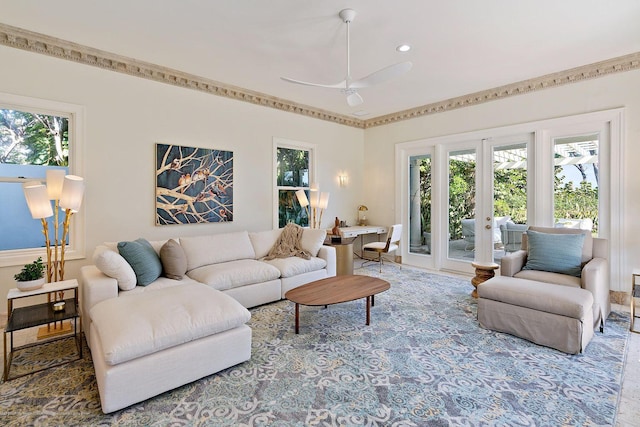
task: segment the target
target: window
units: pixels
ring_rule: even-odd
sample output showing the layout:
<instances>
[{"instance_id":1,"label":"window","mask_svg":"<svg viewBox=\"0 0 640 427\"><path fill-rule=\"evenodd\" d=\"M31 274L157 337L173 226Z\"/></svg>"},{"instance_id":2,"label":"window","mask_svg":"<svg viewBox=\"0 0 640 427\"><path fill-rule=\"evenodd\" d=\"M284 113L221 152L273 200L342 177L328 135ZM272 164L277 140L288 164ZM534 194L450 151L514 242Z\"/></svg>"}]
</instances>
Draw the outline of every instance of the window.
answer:
<instances>
[{"instance_id":1,"label":"window","mask_svg":"<svg viewBox=\"0 0 640 427\"><path fill-rule=\"evenodd\" d=\"M0 212L0 265L18 265L24 262L29 262L35 256L44 256L44 242L41 222L32 218L28 209L22 189L22 184L27 181L40 181L44 183L47 169L62 169L68 174L79 171L76 159L78 141L75 137L81 118L82 108L75 106L4 94L0 94L0 196L3 201L3 208ZM81 247L77 234L82 217L75 215L69 235L69 245L68 258L77 258ZM52 230L54 217L48 219Z\"/></svg>"},{"instance_id":2,"label":"window","mask_svg":"<svg viewBox=\"0 0 640 427\"><path fill-rule=\"evenodd\" d=\"M599 134L554 138L554 216L555 226L578 228L590 230L597 236L599 217Z\"/></svg>"},{"instance_id":3,"label":"window","mask_svg":"<svg viewBox=\"0 0 640 427\"><path fill-rule=\"evenodd\" d=\"M432 161L431 154L423 155L409 157L409 182L410 244L409 249L411 253L426 254L431 254L431 203Z\"/></svg>"},{"instance_id":4,"label":"window","mask_svg":"<svg viewBox=\"0 0 640 427\"><path fill-rule=\"evenodd\" d=\"M303 189L308 192L310 188L310 183L313 176L313 145L297 142L274 138L275 180L277 213L275 216L277 220L276 226L281 229L288 223L292 222L302 226L308 226L308 218L305 209L301 207L295 194L297 190Z\"/></svg>"}]
</instances>

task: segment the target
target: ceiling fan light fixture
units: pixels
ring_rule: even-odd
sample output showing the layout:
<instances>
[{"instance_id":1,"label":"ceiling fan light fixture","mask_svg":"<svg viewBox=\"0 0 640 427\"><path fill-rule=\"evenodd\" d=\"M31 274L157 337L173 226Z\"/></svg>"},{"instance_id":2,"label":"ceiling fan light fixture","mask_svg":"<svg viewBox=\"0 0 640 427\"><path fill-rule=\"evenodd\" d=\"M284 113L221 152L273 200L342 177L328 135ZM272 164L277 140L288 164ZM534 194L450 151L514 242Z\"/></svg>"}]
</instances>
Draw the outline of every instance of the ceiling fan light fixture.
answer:
<instances>
[{"instance_id":1,"label":"ceiling fan light fixture","mask_svg":"<svg viewBox=\"0 0 640 427\"><path fill-rule=\"evenodd\" d=\"M363 103L363 98L356 92L353 93L347 96L347 104L351 107L357 106Z\"/></svg>"}]
</instances>

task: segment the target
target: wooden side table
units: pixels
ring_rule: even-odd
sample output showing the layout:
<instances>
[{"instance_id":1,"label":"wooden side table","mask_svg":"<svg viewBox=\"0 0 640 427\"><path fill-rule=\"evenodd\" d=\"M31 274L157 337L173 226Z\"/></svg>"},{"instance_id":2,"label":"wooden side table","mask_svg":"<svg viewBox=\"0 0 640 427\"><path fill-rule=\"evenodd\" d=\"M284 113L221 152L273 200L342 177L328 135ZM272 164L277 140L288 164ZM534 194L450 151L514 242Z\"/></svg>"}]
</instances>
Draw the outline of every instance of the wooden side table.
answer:
<instances>
[{"instance_id":1,"label":"wooden side table","mask_svg":"<svg viewBox=\"0 0 640 427\"><path fill-rule=\"evenodd\" d=\"M636 333L640 333L640 330L634 330L634 322L635 318L640 318L640 316L635 315L635 298L640 298L640 284L636 284L636 278L640 277L640 269L634 269L632 272L631 293L630 300L630 331Z\"/></svg>"},{"instance_id":2,"label":"wooden side table","mask_svg":"<svg viewBox=\"0 0 640 427\"><path fill-rule=\"evenodd\" d=\"M81 327L81 321L78 306L78 284L76 279L44 284L42 288L30 291L21 291L16 288L10 289L7 296L8 320L4 333L4 370L3 379L6 381L74 361L82 358ZM14 347L14 332L20 330L47 324L72 319L74 323L73 334L76 343L78 355L76 359L66 361L11 378L9 376L13 355L16 350L48 343L70 337L69 333L49 340L27 344L19 347ZM54 311L52 302L38 304L16 308L13 307L15 300L30 297L51 293L55 293L68 290L73 290L74 294L73 298L65 299L65 308L61 311ZM8 347L7 337L11 339Z\"/></svg>"},{"instance_id":3,"label":"wooden side table","mask_svg":"<svg viewBox=\"0 0 640 427\"><path fill-rule=\"evenodd\" d=\"M476 276L472 278L471 282L474 287L474 289L471 294L472 297L477 298L478 296L477 289L480 284L489 279L495 276L495 270L499 268L498 264L492 262L488 263L484 263L472 262L472 266L475 268L475 272Z\"/></svg>"}]
</instances>

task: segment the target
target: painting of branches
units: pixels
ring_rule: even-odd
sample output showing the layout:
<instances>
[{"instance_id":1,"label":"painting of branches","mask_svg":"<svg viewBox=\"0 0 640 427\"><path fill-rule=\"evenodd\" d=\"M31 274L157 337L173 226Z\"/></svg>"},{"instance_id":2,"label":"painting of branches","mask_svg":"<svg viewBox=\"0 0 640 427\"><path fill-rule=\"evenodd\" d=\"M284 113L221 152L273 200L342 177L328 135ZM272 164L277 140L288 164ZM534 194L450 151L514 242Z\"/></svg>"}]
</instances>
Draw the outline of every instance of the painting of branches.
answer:
<instances>
[{"instance_id":1,"label":"painting of branches","mask_svg":"<svg viewBox=\"0 0 640 427\"><path fill-rule=\"evenodd\" d=\"M204 223L233 221L233 152L227 151L162 144L156 144L156 225Z\"/></svg>"}]
</instances>

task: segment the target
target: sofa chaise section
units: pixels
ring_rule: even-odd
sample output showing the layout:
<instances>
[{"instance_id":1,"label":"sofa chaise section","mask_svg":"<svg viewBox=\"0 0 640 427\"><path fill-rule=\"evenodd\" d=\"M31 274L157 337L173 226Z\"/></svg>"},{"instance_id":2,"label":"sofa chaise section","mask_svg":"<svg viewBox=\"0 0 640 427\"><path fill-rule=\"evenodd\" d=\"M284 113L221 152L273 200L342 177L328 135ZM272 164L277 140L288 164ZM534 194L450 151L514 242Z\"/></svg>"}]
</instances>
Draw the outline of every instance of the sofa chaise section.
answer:
<instances>
[{"instance_id":1,"label":"sofa chaise section","mask_svg":"<svg viewBox=\"0 0 640 427\"><path fill-rule=\"evenodd\" d=\"M139 293L105 300L92 307L90 312L91 324L90 344L103 413L108 413L118 410L247 360L251 357L251 330L246 324L251 316L248 310L231 297L208 286L198 283L190 283L146 293Z\"/></svg>"}]
</instances>

